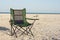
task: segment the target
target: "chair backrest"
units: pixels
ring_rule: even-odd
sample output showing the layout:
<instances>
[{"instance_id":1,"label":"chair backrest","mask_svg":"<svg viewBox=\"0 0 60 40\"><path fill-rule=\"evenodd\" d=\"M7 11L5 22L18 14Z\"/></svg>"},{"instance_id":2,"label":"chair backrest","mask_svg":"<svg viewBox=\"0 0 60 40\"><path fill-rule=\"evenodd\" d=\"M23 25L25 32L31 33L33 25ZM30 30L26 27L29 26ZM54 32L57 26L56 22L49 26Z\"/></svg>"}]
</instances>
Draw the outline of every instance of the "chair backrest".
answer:
<instances>
[{"instance_id":1,"label":"chair backrest","mask_svg":"<svg viewBox=\"0 0 60 40\"><path fill-rule=\"evenodd\" d=\"M26 9L25 8L20 10L18 9L14 9L10 8L11 20L14 20L12 21L16 24L21 24L26 22Z\"/></svg>"}]
</instances>

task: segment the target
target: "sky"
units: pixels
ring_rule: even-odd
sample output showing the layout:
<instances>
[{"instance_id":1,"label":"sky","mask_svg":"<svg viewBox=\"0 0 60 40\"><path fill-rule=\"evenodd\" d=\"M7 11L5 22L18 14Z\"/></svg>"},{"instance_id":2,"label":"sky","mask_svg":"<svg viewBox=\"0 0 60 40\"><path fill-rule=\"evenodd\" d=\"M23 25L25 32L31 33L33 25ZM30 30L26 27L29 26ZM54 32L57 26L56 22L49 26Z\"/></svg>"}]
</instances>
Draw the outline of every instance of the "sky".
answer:
<instances>
[{"instance_id":1,"label":"sky","mask_svg":"<svg viewBox=\"0 0 60 40\"><path fill-rule=\"evenodd\" d=\"M9 12L10 10L10 8L19 9L27 8L26 9L27 12L32 12L45 13L60 13L60 0L0 0L0 12Z\"/></svg>"}]
</instances>

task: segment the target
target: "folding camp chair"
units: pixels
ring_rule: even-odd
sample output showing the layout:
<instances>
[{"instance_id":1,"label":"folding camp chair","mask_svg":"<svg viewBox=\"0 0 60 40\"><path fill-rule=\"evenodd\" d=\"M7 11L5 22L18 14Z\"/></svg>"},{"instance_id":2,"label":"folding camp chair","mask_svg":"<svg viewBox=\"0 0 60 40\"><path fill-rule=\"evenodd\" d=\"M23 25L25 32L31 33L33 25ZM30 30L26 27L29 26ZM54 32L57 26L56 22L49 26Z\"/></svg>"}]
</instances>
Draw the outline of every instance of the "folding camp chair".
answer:
<instances>
[{"instance_id":1,"label":"folding camp chair","mask_svg":"<svg viewBox=\"0 0 60 40\"><path fill-rule=\"evenodd\" d=\"M32 36L34 36L31 30L31 29L33 25L37 19L36 20L35 19L26 18L26 9L25 8L24 9L18 10L18 9L12 9L12 8L10 8L10 14L11 14L11 17L10 17L10 25L11 25L11 36L14 35L17 37L17 34L16 34L17 32L16 32L16 29L20 30L20 31L22 31L21 36L22 34L27 34L28 35L28 34L31 34ZM34 20L34 22L31 24L27 22L26 19L29 19L29 20ZM26 27L26 29L23 28ZM19 29L18 27L20 27ZM22 30L24 30L23 32ZM23 29L21 30L21 29ZM27 31L28 30L28 31Z\"/></svg>"}]
</instances>

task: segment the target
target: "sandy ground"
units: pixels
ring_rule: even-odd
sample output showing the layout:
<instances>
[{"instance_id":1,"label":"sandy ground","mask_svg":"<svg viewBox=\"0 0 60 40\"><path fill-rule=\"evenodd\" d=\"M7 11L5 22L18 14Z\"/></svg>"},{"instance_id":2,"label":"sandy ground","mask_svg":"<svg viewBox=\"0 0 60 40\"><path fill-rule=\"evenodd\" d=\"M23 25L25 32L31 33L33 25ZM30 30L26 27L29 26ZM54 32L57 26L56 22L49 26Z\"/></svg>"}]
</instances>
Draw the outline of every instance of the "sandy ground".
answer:
<instances>
[{"instance_id":1,"label":"sandy ground","mask_svg":"<svg viewBox=\"0 0 60 40\"><path fill-rule=\"evenodd\" d=\"M10 26L9 22L10 18L10 14L0 14L0 40L60 40L60 14L27 14L26 17L29 18L36 18L40 20L36 20L33 27L32 26L32 31L34 35L34 37L33 37L30 35L26 35L18 36L18 38L17 38L14 36L10 36ZM32 20L28 21L27 19L27 21L32 23L33 21ZM38 17L35 17L36 16Z\"/></svg>"}]
</instances>

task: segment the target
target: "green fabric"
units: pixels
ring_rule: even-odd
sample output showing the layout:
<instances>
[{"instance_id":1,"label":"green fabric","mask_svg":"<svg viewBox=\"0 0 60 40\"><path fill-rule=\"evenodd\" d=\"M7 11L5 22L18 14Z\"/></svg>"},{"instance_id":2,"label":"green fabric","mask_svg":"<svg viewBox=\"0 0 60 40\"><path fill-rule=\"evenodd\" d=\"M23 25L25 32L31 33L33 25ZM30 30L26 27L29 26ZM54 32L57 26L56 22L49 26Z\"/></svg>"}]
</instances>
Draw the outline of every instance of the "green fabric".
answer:
<instances>
[{"instance_id":1,"label":"green fabric","mask_svg":"<svg viewBox=\"0 0 60 40\"><path fill-rule=\"evenodd\" d=\"M9 21L13 20L12 22L14 23L14 15L13 17L14 13L12 8L10 8L10 12L11 16L10 14L11 19L10 17L11 20Z\"/></svg>"},{"instance_id":2,"label":"green fabric","mask_svg":"<svg viewBox=\"0 0 60 40\"><path fill-rule=\"evenodd\" d=\"M23 27L27 27L28 25L32 25L26 21L26 9L24 8L22 12L23 19L24 23L22 24L16 24L14 21L14 11L11 7L10 9L10 13L12 18L10 21L12 24L17 25Z\"/></svg>"}]
</instances>

